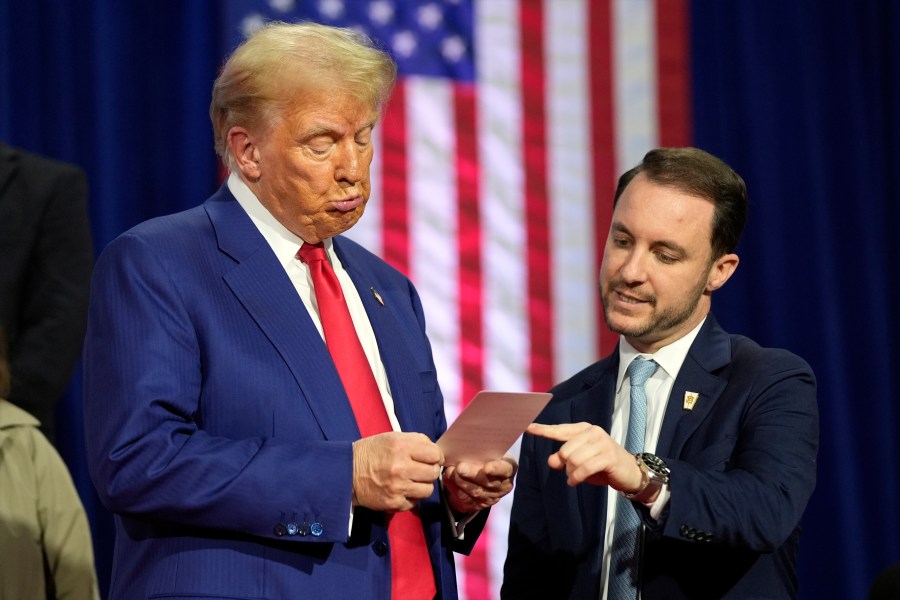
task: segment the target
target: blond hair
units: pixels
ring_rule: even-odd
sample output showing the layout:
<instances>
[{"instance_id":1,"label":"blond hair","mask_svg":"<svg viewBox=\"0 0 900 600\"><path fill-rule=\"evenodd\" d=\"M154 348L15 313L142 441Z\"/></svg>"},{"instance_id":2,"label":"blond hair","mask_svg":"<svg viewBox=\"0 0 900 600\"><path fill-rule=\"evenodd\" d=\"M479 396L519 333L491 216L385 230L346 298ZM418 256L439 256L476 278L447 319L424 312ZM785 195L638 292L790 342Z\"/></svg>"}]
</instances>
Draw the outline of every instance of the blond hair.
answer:
<instances>
[{"instance_id":1,"label":"blond hair","mask_svg":"<svg viewBox=\"0 0 900 600\"><path fill-rule=\"evenodd\" d=\"M228 151L227 133L235 125L257 130L269 128L301 91L333 87L347 91L372 105L379 115L396 82L396 65L389 55L377 48L369 37L353 29L332 27L308 22L293 24L270 22L244 41L228 58L213 86L210 113L214 132L216 152L232 170L236 167Z\"/></svg>"}]
</instances>

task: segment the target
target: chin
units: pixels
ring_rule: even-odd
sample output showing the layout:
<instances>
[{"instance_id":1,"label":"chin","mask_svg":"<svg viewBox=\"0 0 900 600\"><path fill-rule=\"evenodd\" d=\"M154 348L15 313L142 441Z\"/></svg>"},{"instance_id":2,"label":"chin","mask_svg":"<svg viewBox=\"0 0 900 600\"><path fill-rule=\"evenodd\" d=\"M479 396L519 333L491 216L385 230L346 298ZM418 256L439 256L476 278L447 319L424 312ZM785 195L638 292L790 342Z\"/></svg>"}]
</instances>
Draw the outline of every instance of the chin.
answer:
<instances>
[{"instance_id":1,"label":"chin","mask_svg":"<svg viewBox=\"0 0 900 600\"><path fill-rule=\"evenodd\" d=\"M339 235L346 232L358 223L361 215L352 213L348 213L343 215L342 215L333 222L331 229L332 231L331 236Z\"/></svg>"},{"instance_id":2,"label":"chin","mask_svg":"<svg viewBox=\"0 0 900 600\"><path fill-rule=\"evenodd\" d=\"M610 316L608 314L606 319L608 328L615 333L621 334L626 337L639 337L645 334L648 323L647 319L627 318L617 315Z\"/></svg>"}]
</instances>

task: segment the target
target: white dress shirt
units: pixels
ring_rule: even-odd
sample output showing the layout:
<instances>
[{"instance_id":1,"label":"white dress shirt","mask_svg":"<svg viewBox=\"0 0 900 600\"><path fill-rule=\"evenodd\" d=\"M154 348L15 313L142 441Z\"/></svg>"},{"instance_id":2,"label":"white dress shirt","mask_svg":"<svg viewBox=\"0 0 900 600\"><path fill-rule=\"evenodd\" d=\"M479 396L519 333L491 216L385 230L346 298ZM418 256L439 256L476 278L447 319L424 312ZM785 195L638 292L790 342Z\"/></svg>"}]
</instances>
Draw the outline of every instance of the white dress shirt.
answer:
<instances>
[{"instance_id":1,"label":"white dress shirt","mask_svg":"<svg viewBox=\"0 0 900 600\"><path fill-rule=\"evenodd\" d=\"M619 344L619 361L614 406L610 436L619 444L624 445L630 413L630 380L627 376L627 369L631 362L639 356L656 362L660 366L644 385L647 399L647 417L643 452L655 452L667 404L676 378L691 346L706 318L684 337L650 354L640 353L622 337ZM604 541L601 586L601 599L606 600L615 523L618 492L612 488L607 487L606 535ZM650 516L657 519L670 499L669 486L664 486L655 502L651 505Z\"/></svg>"}]
</instances>

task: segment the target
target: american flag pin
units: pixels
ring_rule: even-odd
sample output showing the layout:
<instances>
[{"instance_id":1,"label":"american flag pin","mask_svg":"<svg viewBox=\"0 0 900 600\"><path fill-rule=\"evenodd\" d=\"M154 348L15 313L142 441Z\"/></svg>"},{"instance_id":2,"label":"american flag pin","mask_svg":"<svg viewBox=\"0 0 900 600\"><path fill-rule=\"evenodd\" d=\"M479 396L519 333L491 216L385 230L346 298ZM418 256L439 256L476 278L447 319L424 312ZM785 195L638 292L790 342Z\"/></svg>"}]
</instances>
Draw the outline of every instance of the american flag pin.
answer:
<instances>
[{"instance_id":1,"label":"american flag pin","mask_svg":"<svg viewBox=\"0 0 900 600\"><path fill-rule=\"evenodd\" d=\"M688 411L692 411L695 405L699 398L699 393L690 391L686 391L684 395L683 405L683 409Z\"/></svg>"},{"instance_id":2,"label":"american flag pin","mask_svg":"<svg viewBox=\"0 0 900 600\"><path fill-rule=\"evenodd\" d=\"M374 297L378 303L382 306L384 306L384 301L380 294L376 291L374 287L369 288L372 292Z\"/></svg>"}]
</instances>

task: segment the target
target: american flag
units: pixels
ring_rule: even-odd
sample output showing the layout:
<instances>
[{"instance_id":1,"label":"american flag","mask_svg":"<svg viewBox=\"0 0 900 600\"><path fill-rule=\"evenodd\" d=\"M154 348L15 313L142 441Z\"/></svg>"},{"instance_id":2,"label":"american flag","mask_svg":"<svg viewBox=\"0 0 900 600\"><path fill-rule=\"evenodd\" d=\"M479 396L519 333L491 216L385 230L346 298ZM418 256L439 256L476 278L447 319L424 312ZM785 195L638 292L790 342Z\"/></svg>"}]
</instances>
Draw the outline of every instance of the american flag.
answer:
<instances>
[{"instance_id":1,"label":"american flag","mask_svg":"<svg viewBox=\"0 0 900 600\"><path fill-rule=\"evenodd\" d=\"M543 391L613 349L617 338L604 327L597 291L597 273L611 214L611 200L618 174L637 163L649 148L690 144L688 0L227 0L227 52L267 20L306 20L362 30L383 44L399 64L400 81L376 133L376 157L372 167L373 192L364 217L348 234L410 276L422 298L450 423L478 390ZM457 561L461 598L470 600L499 598L511 495L494 508L473 555Z\"/></svg>"}]
</instances>

